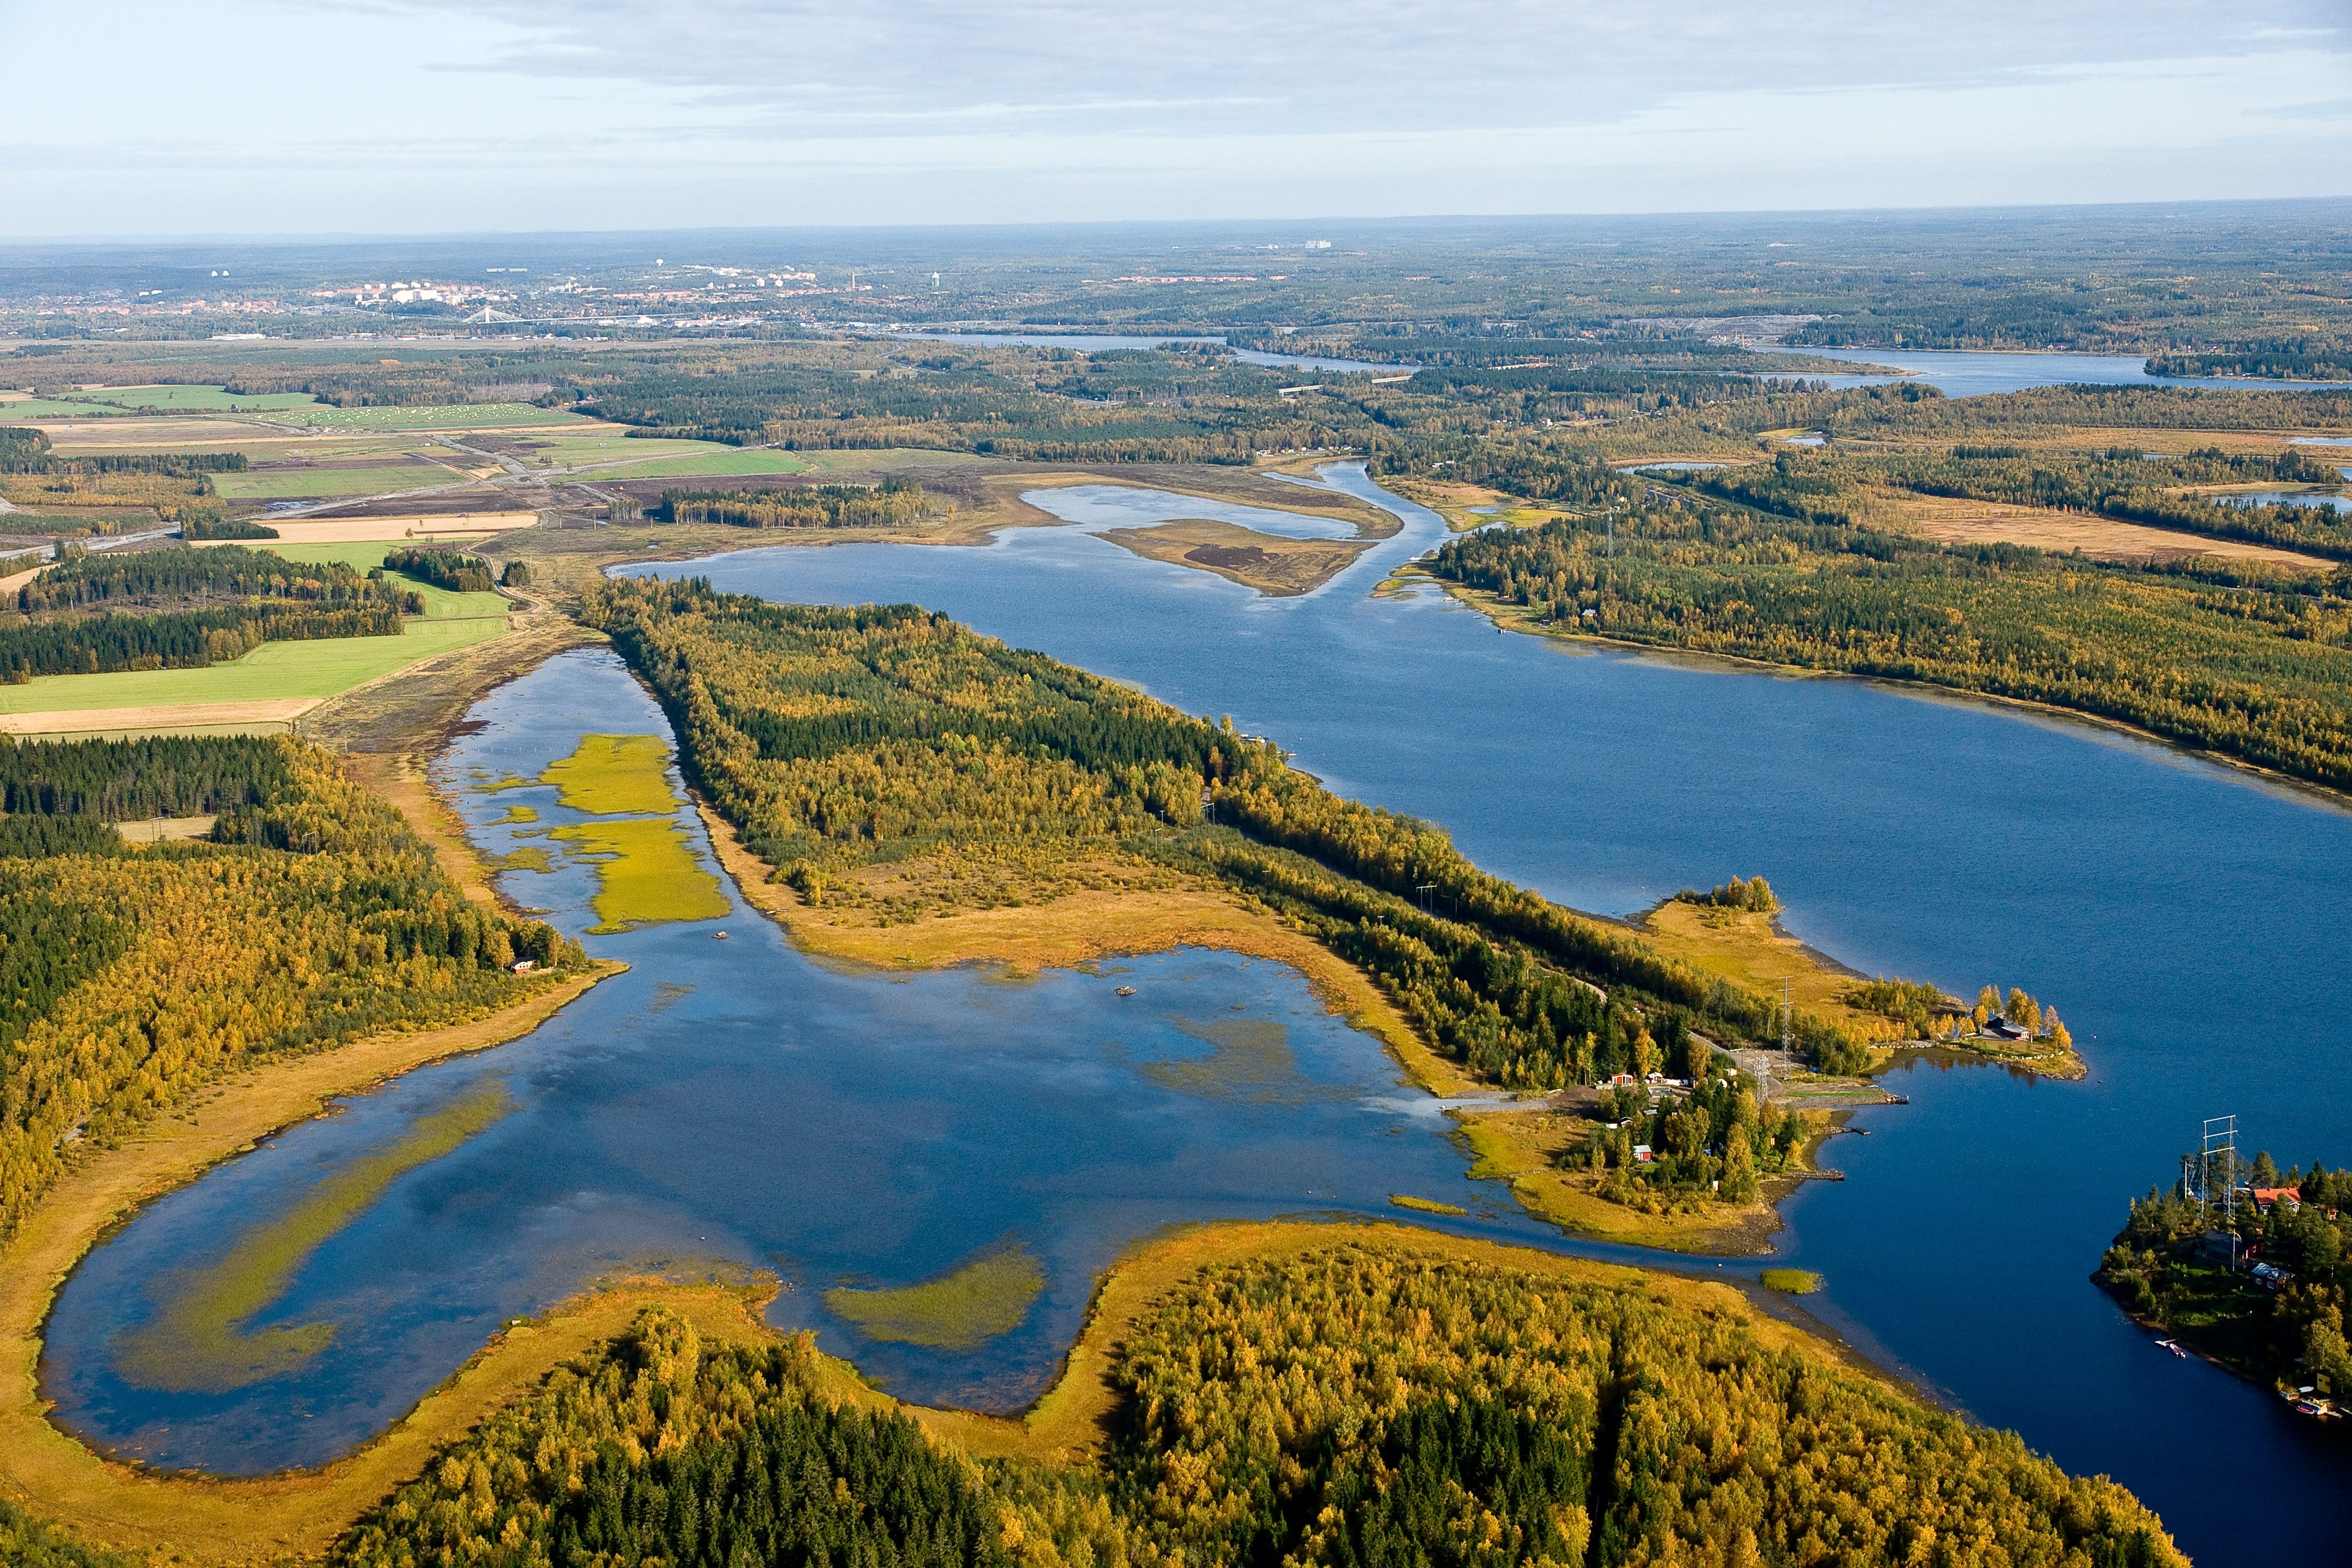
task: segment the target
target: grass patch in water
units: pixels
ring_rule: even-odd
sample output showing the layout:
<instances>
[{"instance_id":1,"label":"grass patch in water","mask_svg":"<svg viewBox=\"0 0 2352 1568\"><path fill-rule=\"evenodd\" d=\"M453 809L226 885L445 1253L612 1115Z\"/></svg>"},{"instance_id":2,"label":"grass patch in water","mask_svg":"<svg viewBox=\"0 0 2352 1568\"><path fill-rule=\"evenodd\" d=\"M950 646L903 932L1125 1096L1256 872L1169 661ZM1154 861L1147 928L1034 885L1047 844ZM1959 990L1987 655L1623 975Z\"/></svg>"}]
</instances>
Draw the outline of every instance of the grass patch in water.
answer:
<instances>
[{"instance_id":1,"label":"grass patch in water","mask_svg":"<svg viewBox=\"0 0 2352 1568\"><path fill-rule=\"evenodd\" d=\"M574 752L548 765L539 782L558 786L562 804L575 810L600 815L672 814L680 803L667 779L669 745L658 735L583 734Z\"/></svg>"},{"instance_id":2,"label":"grass patch in water","mask_svg":"<svg viewBox=\"0 0 2352 1568\"><path fill-rule=\"evenodd\" d=\"M1787 1293L1800 1295L1815 1293L1822 1288L1823 1280L1822 1275L1807 1270L1790 1268L1765 1269L1759 1278L1766 1287Z\"/></svg>"},{"instance_id":3,"label":"grass patch in water","mask_svg":"<svg viewBox=\"0 0 2352 1568\"><path fill-rule=\"evenodd\" d=\"M538 822L539 816L535 808L520 805L510 805L505 816L493 821L493 825L525 824Z\"/></svg>"},{"instance_id":4,"label":"grass patch in water","mask_svg":"<svg viewBox=\"0 0 2352 1568\"><path fill-rule=\"evenodd\" d=\"M1391 1194L1388 1201L1391 1205L1409 1210L1444 1215L1459 1216L1466 1215L1467 1209L1461 1206L1408 1194Z\"/></svg>"},{"instance_id":5,"label":"grass patch in water","mask_svg":"<svg viewBox=\"0 0 2352 1568\"><path fill-rule=\"evenodd\" d=\"M357 1160L322 1181L281 1217L245 1232L217 1262L179 1276L179 1287L121 1347L116 1363L119 1374L133 1387L167 1392L219 1394L289 1373L323 1350L337 1331L331 1322L246 1331L245 1326L283 1295L296 1272L319 1247L374 1205L399 1176L453 1152L507 1115L512 1104L503 1085L493 1085L418 1120L390 1147Z\"/></svg>"},{"instance_id":6,"label":"grass patch in water","mask_svg":"<svg viewBox=\"0 0 2352 1568\"><path fill-rule=\"evenodd\" d=\"M1203 1099L1263 1103L1305 1103L1340 1093L1314 1084L1299 1072L1285 1026L1276 1020L1228 1018L1201 1022L1171 1015L1170 1019L1181 1033L1214 1046L1205 1058L1157 1059L1138 1063L1137 1068L1147 1079L1173 1092Z\"/></svg>"},{"instance_id":7,"label":"grass patch in water","mask_svg":"<svg viewBox=\"0 0 2352 1568\"><path fill-rule=\"evenodd\" d=\"M554 868L548 852L544 847L534 846L519 847L494 858L498 868L509 870L520 869L551 874Z\"/></svg>"},{"instance_id":8,"label":"grass patch in water","mask_svg":"<svg viewBox=\"0 0 2352 1568\"><path fill-rule=\"evenodd\" d=\"M667 818L643 817L574 825L552 828L547 836L572 846L572 855L594 863L600 886L592 902L601 921L591 932L608 935L652 923L723 918L730 909L717 878L707 869L688 846L680 825Z\"/></svg>"},{"instance_id":9,"label":"grass patch in water","mask_svg":"<svg viewBox=\"0 0 2352 1568\"><path fill-rule=\"evenodd\" d=\"M835 1316L856 1324L873 1340L899 1342L954 1351L971 1351L987 1340L1017 1328L1045 1283L1045 1276L1025 1247L1017 1246L974 1261L933 1280L897 1289L835 1289L824 1294L824 1304Z\"/></svg>"}]
</instances>

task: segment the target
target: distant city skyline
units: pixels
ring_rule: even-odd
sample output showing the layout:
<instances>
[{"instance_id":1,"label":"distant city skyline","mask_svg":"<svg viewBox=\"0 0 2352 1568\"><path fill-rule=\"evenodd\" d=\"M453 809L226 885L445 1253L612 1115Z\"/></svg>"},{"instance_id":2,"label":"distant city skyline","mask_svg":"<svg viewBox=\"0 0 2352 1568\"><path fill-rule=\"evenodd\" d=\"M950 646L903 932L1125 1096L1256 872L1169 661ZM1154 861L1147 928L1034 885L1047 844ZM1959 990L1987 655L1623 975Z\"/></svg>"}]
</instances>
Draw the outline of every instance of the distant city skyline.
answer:
<instances>
[{"instance_id":1,"label":"distant city skyline","mask_svg":"<svg viewBox=\"0 0 2352 1568\"><path fill-rule=\"evenodd\" d=\"M971 5L886 0L857 9L724 0L651 11L600 0L323 5L313 0L234 0L196 9L127 0L103 16L0 0L0 44L13 62L0 237L564 230L1416 214L1603 213L2058 204L2352 195L2352 26L2332 0L2173 0L2052 5L1984 0L1928 14L1840 0L1762 10L1706 0L1611 6L1478 0L1439 9L1389 0L1271 7L1222 0L1105 13L1054 2Z\"/></svg>"}]
</instances>

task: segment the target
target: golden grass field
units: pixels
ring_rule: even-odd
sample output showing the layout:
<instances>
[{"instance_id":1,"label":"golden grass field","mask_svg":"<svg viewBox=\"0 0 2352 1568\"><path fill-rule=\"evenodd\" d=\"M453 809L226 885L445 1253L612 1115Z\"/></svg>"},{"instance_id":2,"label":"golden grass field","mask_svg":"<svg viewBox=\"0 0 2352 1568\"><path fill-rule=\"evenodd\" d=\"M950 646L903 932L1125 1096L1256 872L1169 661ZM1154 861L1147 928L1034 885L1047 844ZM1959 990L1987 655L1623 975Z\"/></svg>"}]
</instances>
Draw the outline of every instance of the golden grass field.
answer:
<instances>
[{"instance_id":1,"label":"golden grass field","mask_svg":"<svg viewBox=\"0 0 2352 1568\"><path fill-rule=\"evenodd\" d=\"M1210 520L1177 520L1146 528L1105 530L1098 535L1147 558L1204 571L1273 596L1292 596L1312 592L1349 565L1371 544L1370 541L1300 540L1260 532L1239 525Z\"/></svg>"},{"instance_id":2,"label":"golden grass field","mask_svg":"<svg viewBox=\"0 0 2352 1568\"><path fill-rule=\"evenodd\" d=\"M2007 542L2059 552L2079 549L2094 558L2124 562L2161 562L2202 556L2235 561L2259 561L2303 571L2327 572L2335 565L2330 561L2279 547L2166 530L2089 514L1906 493L1885 498L1899 510L1906 527L1919 536L1943 543Z\"/></svg>"}]
</instances>

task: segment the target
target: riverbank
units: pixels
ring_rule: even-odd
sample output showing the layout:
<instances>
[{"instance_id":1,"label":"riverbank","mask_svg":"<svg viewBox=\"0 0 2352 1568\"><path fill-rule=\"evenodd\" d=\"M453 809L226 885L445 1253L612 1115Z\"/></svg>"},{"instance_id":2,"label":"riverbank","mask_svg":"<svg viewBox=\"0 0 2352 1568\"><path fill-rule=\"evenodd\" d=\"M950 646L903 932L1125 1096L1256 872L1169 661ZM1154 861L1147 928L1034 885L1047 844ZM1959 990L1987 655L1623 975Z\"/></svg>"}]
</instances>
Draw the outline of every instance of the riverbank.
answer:
<instances>
[{"instance_id":1,"label":"riverbank","mask_svg":"<svg viewBox=\"0 0 2352 1568\"><path fill-rule=\"evenodd\" d=\"M236 1483L166 1476L104 1459L53 1424L38 1381L45 1322L57 1291L89 1248L146 1203L182 1187L292 1124L317 1117L337 1098L358 1094L432 1062L489 1048L530 1033L595 984L626 966L608 962L551 981L527 1000L465 1025L362 1041L337 1050L257 1068L181 1120L158 1119L119 1149L92 1153L52 1190L0 1255L0 1352L6 1360L0 1393L0 1488L36 1514L66 1520L79 1536L101 1543L153 1547L216 1562L275 1557L320 1549L349 1519L420 1466L427 1453L468 1427L522 1382L460 1400L423 1404L381 1441L321 1471Z\"/></svg>"},{"instance_id":2,"label":"riverbank","mask_svg":"<svg viewBox=\"0 0 2352 1568\"><path fill-rule=\"evenodd\" d=\"M1190 879L1145 891L1080 890L1033 904L953 912L910 924L880 926L821 906L775 879L776 871L745 847L734 828L697 793L694 800L719 860L749 901L778 922L796 946L814 956L886 970L996 964L1017 977L1049 968L1076 968L1118 955L1166 952L1181 946L1213 948L1281 963L1299 971L1328 1011L1381 1041L1411 1081L1440 1098L1475 1092L1482 1087L1429 1047L1393 1003L1359 969L1305 934L1213 884Z\"/></svg>"},{"instance_id":3,"label":"riverbank","mask_svg":"<svg viewBox=\"0 0 2352 1568\"><path fill-rule=\"evenodd\" d=\"M1109 1376L1117 1352L1150 1305L1202 1269L1235 1263L1277 1259L1353 1239L1405 1247L1456 1263L1510 1268L1544 1278L1633 1290L1686 1310L1734 1316L1772 1348L1792 1350L1822 1365L1861 1373L1908 1404L1920 1404L1913 1391L1850 1350L1804 1331L1759 1302L1762 1293L1669 1272L1638 1269L1387 1222L1343 1225L1278 1221L1191 1226L1139 1244L1106 1271L1097 1286L1085 1328L1066 1356L1060 1377L1029 1411L1013 1418L913 1406L902 1407L933 1436L975 1457L1085 1463L1103 1451L1118 1415L1118 1398Z\"/></svg>"}]
</instances>

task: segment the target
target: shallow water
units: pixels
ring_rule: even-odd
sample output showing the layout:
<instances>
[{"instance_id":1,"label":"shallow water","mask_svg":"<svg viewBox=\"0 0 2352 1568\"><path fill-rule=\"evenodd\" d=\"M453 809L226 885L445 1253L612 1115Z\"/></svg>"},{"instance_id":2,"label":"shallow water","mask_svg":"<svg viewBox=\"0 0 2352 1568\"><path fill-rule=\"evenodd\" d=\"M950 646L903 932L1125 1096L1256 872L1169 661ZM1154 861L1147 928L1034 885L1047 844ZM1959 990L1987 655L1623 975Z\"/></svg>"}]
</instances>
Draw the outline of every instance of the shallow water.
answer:
<instances>
[{"instance_id":1,"label":"shallow water","mask_svg":"<svg viewBox=\"0 0 2352 1568\"><path fill-rule=\"evenodd\" d=\"M50 1326L45 1384L69 1428L129 1458L236 1475L323 1461L381 1429L473 1352L502 1320L535 1311L611 1271L772 1268L789 1282L771 1318L804 1327L906 1398L1014 1409L1041 1393L1078 1328L1095 1275L1135 1238L1188 1219L1339 1210L1390 1216L1392 1191L1482 1206L1463 1227L1534 1240L1538 1232L1489 1184L1471 1185L1433 1101L1407 1091L1377 1044L1324 1012L1292 969L1192 950L1014 983L974 970L902 975L845 972L800 956L729 884L726 918L584 939L593 952L632 963L524 1041L415 1073L287 1134L157 1204L93 1253L66 1288ZM514 1110L456 1152L404 1174L299 1267L289 1289L244 1327L336 1326L327 1348L293 1373L210 1394L131 1386L120 1362L206 1265L296 1208L323 1180L397 1142L415 1120L502 1084ZM499 854L583 819L548 786L481 790L499 777L534 778L588 733L668 732L661 713L609 652L571 652L503 689L473 711L487 728L459 740L443 770L478 839ZM966 1353L866 1339L819 1300L836 1284L915 1284L1010 1241L1027 1245L1047 1283L1020 1327ZM509 872L506 886L575 935L591 925L592 868L558 858L553 873ZM677 820L707 858L700 823L682 809Z\"/></svg>"},{"instance_id":2,"label":"shallow water","mask_svg":"<svg viewBox=\"0 0 2352 1568\"><path fill-rule=\"evenodd\" d=\"M1859 1114L1873 1136L1835 1139L1827 1157L1852 1179L1811 1185L1791 1205L1782 1257L1829 1279L1807 1305L1983 1419L2013 1427L2076 1472L2110 1472L2149 1501L2203 1561L2336 1561L2341 1545L2326 1498L2342 1488L2347 1453L2263 1392L2157 1349L2087 1279L2131 1196L2177 1174L2177 1153L2205 1115L2238 1113L2248 1142L2289 1162L2351 1163L2352 1087L2333 1037L2342 979L2340 889L2352 881L2352 816L2334 804L2096 726L1861 680L1800 678L1507 635L1431 592L1372 600L1367 589L1445 534L1423 510L1381 497L1408 524L1314 595L1278 600L1068 531L1017 530L976 551L874 545L767 549L638 573L709 574L721 588L802 603L910 599L1280 742L1337 790L1444 822L1480 864L1580 909L1631 912L1680 889L1762 872L1790 903L1790 928L1858 969L1931 979L1956 992L2019 984L2058 1005L2092 1067L2087 1083L2034 1081L1986 1067L1912 1067L1891 1083L1913 1103ZM1357 469L1333 482L1380 499Z\"/></svg>"},{"instance_id":3,"label":"shallow water","mask_svg":"<svg viewBox=\"0 0 2352 1568\"><path fill-rule=\"evenodd\" d=\"M2341 889L2352 881L2352 816L2322 801L2098 728L1854 680L1798 679L1509 636L1430 592L1373 601L1369 587L1445 535L1442 521L1337 469L1336 485L1390 505L1407 523L1315 595L1279 600L1066 530L1012 530L987 548L782 547L635 572L711 575L720 587L794 602L916 601L1280 742L1336 789L1444 822L1480 863L1580 908L1623 912L1734 873L1769 875L1798 934L1858 967L1975 988L2022 984L2063 1010L2094 1070L2081 1085L1923 1062L1894 1077L1911 1105L1865 1111L1827 1153L1850 1176L1795 1199L1781 1258L1828 1277L1809 1305L1879 1355L2081 1472L2106 1471L2137 1490L2203 1561L2336 1561L2345 1450L2227 1374L2159 1352L2086 1281L2130 1194L2166 1179L2201 1116L2229 1112L2281 1161L2346 1160L2352 1091L2334 1044ZM1472 1194L1434 1111L1365 1040L1323 1017L1288 971L1196 953L1010 987L968 973L876 980L810 966L739 906L727 944L689 925L590 942L636 964L524 1043L412 1077L164 1200L92 1257L60 1302L51 1382L72 1425L173 1462L247 1470L332 1452L382 1424L481 1342L489 1327L628 1258L701 1254L782 1268L797 1283L777 1310L912 1396L1010 1405L1038 1386L1077 1324L1090 1269L1168 1218L1332 1208L1384 1213L1386 1193ZM106 1339L150 1310L140 1281L215 1247L236 1215L275 1213L318 1176L488 1074L504 1074L523 1109L474 1144L410 1177L328 1249L269 1321L350 1324L310 1376L215 1403L136 1395L109 1380ZM1023 1329L971 1356L859 1342L814 1300L844 1273L891 1286L934 1276L1011 1235L1047 1260L1048 1290ZM532 775L589 730L659 729L657 713L603 654L570 654L485 702L451 765ZM1182 1018L1281 1017L1299 1065L1290 1102L1179 1094L1142 1068L1208 1054L1153 999L1169 990ZM586 924L583 868L513 883L572 931ZM1129 499L1121 520L1202 515L1192 498ZM562 819L547 791L469 806L478 833L516 799ZM1044 490L1031 499L1095 520L1103 500ZM1464 1224L1534 1240L1535 1227L1508 1213ZM1127 981L1160 1021L1108 994Z\"/></svg>"}]
</instances>

